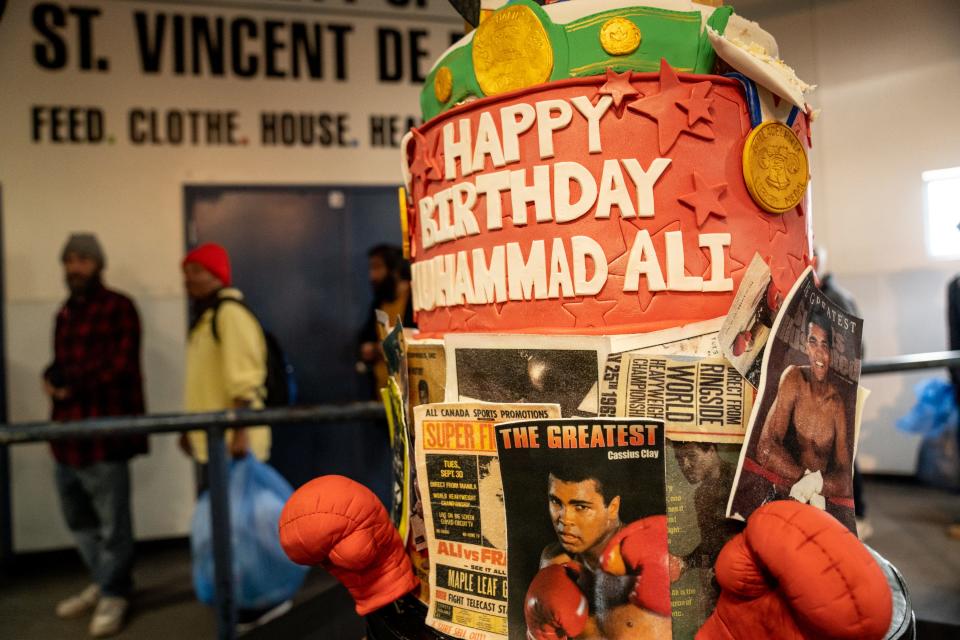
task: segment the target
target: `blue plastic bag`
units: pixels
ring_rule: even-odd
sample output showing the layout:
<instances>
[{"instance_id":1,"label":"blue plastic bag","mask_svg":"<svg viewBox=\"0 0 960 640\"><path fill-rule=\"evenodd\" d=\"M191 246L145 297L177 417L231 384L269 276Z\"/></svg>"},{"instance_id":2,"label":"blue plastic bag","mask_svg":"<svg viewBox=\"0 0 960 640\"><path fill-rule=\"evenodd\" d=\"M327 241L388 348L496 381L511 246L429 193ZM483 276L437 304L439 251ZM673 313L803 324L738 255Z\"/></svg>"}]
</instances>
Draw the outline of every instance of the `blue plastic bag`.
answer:
<instances>
[{"instance_id":1,"label":"blue plastic bag","mask_svg":"<svg viewBox=\"0 0 960 640\"><path fill-rule=\"evenodd\" d=\"M915 393L917 401L908 414L897 420L896 425L898 429L907 433L917 434L930 438L935 438L941 435L945 430L956 429L958 420L958 411L954 387L949 381L941 378L936 378L922 381L915 386Z\"/></svg>"},{"instance_id":2,"label":"blue plastic bag","mask_svg":"<svg viewBox=\"0 0 960 640\"><path fill-rule=\"evenodd\" d=\"M919 479L928 484L950 490L960 490L960 452L958 448L958 411L954 386L942 377L919 382L915 388L917 401L908 414L897 421L897 427L904 432L924 436L918 452L916 475Z\"/></svg>"},{"instance_id":3,"label":"blue plastic bag","mask_svg":"<svg viewBox=\"0 0 960 640\"><path fill-rule=\"evenodd\" d=\"M280 546L278 524L281 510L293 491L284 478L271 467L249 456L231 462L229 483L230 516L233 562L233 593L237 607L243 609L260 609L275 606L292 597L300 589L308 569L290 561ZM199 601L213 605L215 586L209 494L205 491L198 501L192 520L191 543L194 588Z\"/></svg>"}]
</instances>

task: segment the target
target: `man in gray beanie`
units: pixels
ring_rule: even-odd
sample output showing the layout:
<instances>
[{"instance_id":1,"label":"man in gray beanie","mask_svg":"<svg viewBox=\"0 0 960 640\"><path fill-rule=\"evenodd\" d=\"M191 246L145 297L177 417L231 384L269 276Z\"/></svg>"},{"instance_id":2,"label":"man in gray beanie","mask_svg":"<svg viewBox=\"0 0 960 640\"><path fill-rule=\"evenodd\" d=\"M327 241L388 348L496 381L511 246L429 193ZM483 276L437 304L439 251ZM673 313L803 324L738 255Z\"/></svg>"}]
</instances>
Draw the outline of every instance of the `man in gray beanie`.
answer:
<instances>
[{"instance_id":1,"label":"man in gray beanie","mask_svg":"<svg viewBox=\"0 0 960 640\"><path fill-rule=\"evenodd\" d=\"M105 263L102 248L93 233L71 234L61 254L65 278L70 295L57 314L54 341L54 360L43 374L44 389L52 402L52 420L65 421L94 417L143 414L144 406L140 360L140 322L134 303L126 296L103 286L102 273ZM93 612L88 631L96 638L114 634L122 628L130 596L134 545L130 500L129 458L148 451L146 437L103 437L61 439L50 443L56 462L56 482L64 517L91 575L92 584L81 592L58 603L55 611L59 617L77 617Z\"/></svg>"}]
</instances>

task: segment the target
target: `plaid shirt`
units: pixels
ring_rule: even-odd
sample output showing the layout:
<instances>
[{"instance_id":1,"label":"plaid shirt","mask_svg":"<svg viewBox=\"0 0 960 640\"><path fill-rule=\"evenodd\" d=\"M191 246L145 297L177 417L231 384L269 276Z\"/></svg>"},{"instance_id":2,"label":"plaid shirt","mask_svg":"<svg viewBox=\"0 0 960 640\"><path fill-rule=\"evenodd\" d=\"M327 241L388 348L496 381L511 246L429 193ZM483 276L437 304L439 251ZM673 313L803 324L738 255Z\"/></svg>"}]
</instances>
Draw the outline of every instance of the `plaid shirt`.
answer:
<instances>
[{"instance_id":1,"label":"plaid shirt","mask_svg":"<svg viewBox=\"0 0 960 640\"><path fill-rule=\"evenodd\" d=\"M143 414L144 406L140 365L140 324L138 314L132 300L121 294L99 286L82 300L71 296L57 314L54 347L55 361L46 369L45 378L56 387L65 387L69 392L67 399L53 402L52 418L55 422L97 417ZM147 436L72 438L52 442L51 446L57 462L75 467L81 467L107 460L112 461L125 460L135 455L147 452Z\"/></svg>"}]
</instances>

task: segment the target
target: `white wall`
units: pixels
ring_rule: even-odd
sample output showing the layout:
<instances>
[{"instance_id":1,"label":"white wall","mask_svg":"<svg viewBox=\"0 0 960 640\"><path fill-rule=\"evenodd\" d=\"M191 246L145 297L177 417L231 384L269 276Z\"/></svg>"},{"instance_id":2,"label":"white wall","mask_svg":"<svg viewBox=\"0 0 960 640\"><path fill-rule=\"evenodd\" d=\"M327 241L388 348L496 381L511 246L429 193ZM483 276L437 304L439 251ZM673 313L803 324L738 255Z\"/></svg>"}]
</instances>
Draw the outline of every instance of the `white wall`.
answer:
<instances>
[{"instance_id":1,"label":"white wall","mask_svg":"<svg viewBox=\"0 0 960 640\"><path fill-rule=\"evenodd\" d=\"M0 182L2 192L8 396L12 421L44 419L48 410L39 389L39 374L50 356L51 317L64 295L57 256L65 238L73 230L97 231L109 256L108 282L136 298L144 321L145 374L150 411L180 410L185 310L177 267L184 248L182 187L186 183L310 183L399 184L397 150L370 147L367 125L369 114L418 114L417 85L377 81L375 27L421 28L429 31L424 73L462 23L442 0L429 0L427 8L397 8L382 0L315 5L281 0L230 11L223 4L89 1L81 4L102 9L95 21L95 53L109 57L110 72L79 71L73 59L66 70L48 71L34 63L32 46L38 38L29 16L37 1L9 2L0 25ZM838 280L855 293L866 318L867 349L871 357L945 348L943 290L959 264L930 262L923 252L921 171L960 165L960 125L955 116L960 99L960 6L951 0L782 2L748 1L735 3L745 15L759 20L779 39L783 56L805 79L820 85L812 101L824 111L814 130L814 205L817 240L827 247ZM349 82L311 80L149 76L139 72L132 13L137 10L194 14L346 23L355 26L348 45ZM136 526L141 538L185 533L192 508L189 468L169 437L152 439L153 454L134 463ZM137 147L126 140L126 111L134 107L237 109L248 147ZM14 541L19 551L55 547L67 543L52 486L50 457L44 445L13 449ZM911 471L916 442L894 431L893 421L910 407L913 376L872 377L865 383L874 390L866 412L861 458L865 467L889 471ZM266 148L259 146L256 115L260 109L349 112L357 148ZM92 105L103 107L115 145L58 145L30 140L30 107L37 104Z\"/></svg>"},{"instance_id":2,"label":"white wall","mask_svg":"<svg viewBox=\"0 0 960 640\"><path fill-rule=\"evenodd\" d=\"M960 123L956 116L960 99L960 4L952 0L829 0L798 2L751 1L734 3L744 15L758 21L779 40L782 57L807 81L819 85L810 102L823 110L814 125L813 202L816 241L828 249L830 269L855 296L865 319L865 339L868 358L946 349L945 285L960 269L957 261L936 261L925 256L922 171L960 165ZM917 439L897 432L893 424L914 402L912 387L919 379L946 374L938 369L916 374L868 377L863 384L874 391L865 410L860 459L864 469L910 473L914 467Z\"/></svg>"},{"instance_id":3,"label":"white wall","mask_svg":"<svg viewBox=\"0 0 960 640\"><path fill-rule=\"evenodd\" d=\"M463 23L443 0L430 0L423 6L395 7L385 0L312 4L283 0L267 3L238 3L235 11L222 2L132 2L89 0L78 6L99 8L102 14L94 20L94 52L109 59L108 73L77 69L75 21L65 27L72 56L65 70L45 70L34 61L33 44L40 39L31 22L31 12L38 1L9 2L0 24L0 183L2 194L8 394L11 421L44 420L49 410L40 390L39 375L51 356L52 317L64 297L58 254L69 232L86 229L97 232L108 255L107 283L131 294L139 306L144 326L144 368L148 408L152 413L182 410L181 387L186 313L178 269L184 248L183 187L184 183L353 184L400 184L399 151L370 145L370 114L418 115L420 83L378 81L377 27L427 30L423 45L428 52L420 65L423 75ZM254 18L263 29L265 19L353 25L347 41L347 82L334 81L331 63L323 80L306 79L179 77L169 71L152 76L141 72L132 12ZM134 462L135 527L140 538L185 534L192 509L192 473L171 436L152 438L152 454ZM68 543L53 488L51 458L45 445L15 447L12 453L15 548L21 551L57 547ZM236 110L247 146L135 146L127 138L127 113L132 107ZM261 147L258 112L262 110L349 113L353 147ZM113 144L57 144L31 141L32 105L93 105L103 109ZM328 35L323 49L328 63L334 58L333 41Z\"/></svg>"}]
</instances>

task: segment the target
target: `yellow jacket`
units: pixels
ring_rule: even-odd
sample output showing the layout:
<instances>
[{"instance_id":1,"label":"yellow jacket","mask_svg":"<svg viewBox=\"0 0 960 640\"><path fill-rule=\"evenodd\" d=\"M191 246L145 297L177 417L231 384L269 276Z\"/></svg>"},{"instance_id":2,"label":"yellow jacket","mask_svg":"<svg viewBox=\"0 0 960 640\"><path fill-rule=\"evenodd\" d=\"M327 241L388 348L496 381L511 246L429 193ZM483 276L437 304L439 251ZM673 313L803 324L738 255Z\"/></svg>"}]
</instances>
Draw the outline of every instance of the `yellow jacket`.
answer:
<instances>
[{"instance_id":1,"label":"yellow jacket","mask_svg":"<svg viewBox=\"0 0 960 640\"><path fill-rule=\"evenodd\" d=\"M216 315L218 340L214 338L212 324L214 309L207 309L189 333L187 347L185 386L186 409L190 412L220 411L235 408L237 400L247 402L251 408L262 408L265 391L267 352L263 331L253 314L240 304L226 302L220 304ZM271 435L269 426L246 427L249 449L261 461L269 458ZM191 431L188 435L194 456L201 463L207 462L207 444L205 431ZM243 299L242 293L238 289L224 288L219 293L220 298ZM227 429L226 440L229 448L234 433Z\"/></svg>"}]
</instances>

